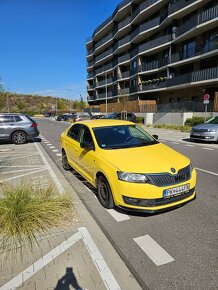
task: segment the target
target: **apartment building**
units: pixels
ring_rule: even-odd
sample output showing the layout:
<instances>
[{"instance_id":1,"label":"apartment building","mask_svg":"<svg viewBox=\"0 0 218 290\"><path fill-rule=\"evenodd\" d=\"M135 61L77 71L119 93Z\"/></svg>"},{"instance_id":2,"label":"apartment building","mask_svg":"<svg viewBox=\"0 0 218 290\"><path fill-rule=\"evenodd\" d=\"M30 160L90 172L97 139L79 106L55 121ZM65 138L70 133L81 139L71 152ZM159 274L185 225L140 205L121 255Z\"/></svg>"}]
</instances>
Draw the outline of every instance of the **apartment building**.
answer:
<instances>
[{"instance_id":1,"label":"apartment building","mask_svg":"<svg viewBox=\"0 0 218 290\"><path fill-rule=\"evenodd\" d=\"M86 42L87 56L87 98L90 106L106 103L116 103L125 97L129 100L154 100L158 104L191 101L201 101L204 94L210 94L210 101L218 100L218 2L213 0L209 1L204 0L124 0L117 7L111 16L98 26Z\"/></svg>"}]
</instances>

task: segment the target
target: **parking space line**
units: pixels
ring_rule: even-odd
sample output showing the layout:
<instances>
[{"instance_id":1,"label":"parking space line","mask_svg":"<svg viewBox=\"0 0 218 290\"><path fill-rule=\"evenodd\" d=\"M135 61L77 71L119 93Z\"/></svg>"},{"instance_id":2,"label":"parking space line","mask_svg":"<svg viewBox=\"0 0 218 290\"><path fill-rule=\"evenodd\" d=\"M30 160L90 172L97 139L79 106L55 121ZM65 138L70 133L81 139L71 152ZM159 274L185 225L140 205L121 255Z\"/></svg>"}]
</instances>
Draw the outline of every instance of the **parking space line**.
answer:
<instances>
[{"instance_id":1,"label":"parking space line","mask_svg":"<svg viewBox=\"0 0 218 290\"><path fill-rule=\"evenodd\" d=\"M61 153L57 153L56 156L61 157L63 155Z\"/></svg>"},{"instance_id":2,"label":"parking space line","mask_svg":"<svg viewBox=\"0 0 218 290\"><path fill-rule=\"evenodd\" d=\"M138 245L146 254L157 266L163 265L171 262L174 261L173 257L170 256L159 244L148 235L146 235L144 236L138 237L133 239Z\"/></svg>"},{"instance_id":3,"label":"parking space line","mask_svg":"<svg viewBox=\"0 0 218 290\"><path fill-rule=\"evenodd\" d=\"M49 143L45 145L49 146L53 146L52 145L51 143Z\"/></svg>"},{"instance_id":4,"label":"parking space line","mask_svg":"<svg viewBox=\"0 0 218 290\"><path fill-rule=\"evenodd\" d=\"M207 173L213 175L218 176L218 173L216 173L209 171L199 168L196 167L197 170Z\"/></svg>"},{"instance_id":5,"label":"parking space line","mask_svg":"<svg viewBox=\"0 0 218 290\"><path fill-rule=\"evenodd\" d=\"M55 149L55 146L50 146L52 147L48 147L51 149Z\"/></svg>"},{"instance_id":6,"label":"parking space line","mask_svg":"<svg viewBox=\"0 0 218 290\"><path fill-rule=\"evenodd\" d=\"M130 218L127 214L123 213L121 213L113 209L107 209L107 210L114 219L118 222L125 221L125 220L129 220Z\"/></svg>"},{"instance_id":7,"label":"parking space line","mask_svg":"<svg viewBox=\"0 0 218 290\"><path fill-rule=\"evenodd\" d=\"M5 179L1 180L0 179L0 183L3 182L4 182L18 178L23 177L25 176L34 174L42 171L47 170L47 168L44 168L30 172L28 172L25 174L20 175Z\"/></svg>"},{"instance_id":8,"label":"parking space line","mask_svg":"<svg viewBox=\"0 0 218 290\"><path fill-rule=\"evenodd\" d=\"M55 152L59 152L59 150L57 149L55 149L51 151Z\"/></svg>"},{"instance_id":9,"label":"parking space line","mask_svg":"<svg viewBox=\"0 0 218 290\"><path fill-rule=\"evenodd\" d=\"M211 150L211 151L215 149L204 147L201 149L207 150Z\"/></svg>"}]
</instances>

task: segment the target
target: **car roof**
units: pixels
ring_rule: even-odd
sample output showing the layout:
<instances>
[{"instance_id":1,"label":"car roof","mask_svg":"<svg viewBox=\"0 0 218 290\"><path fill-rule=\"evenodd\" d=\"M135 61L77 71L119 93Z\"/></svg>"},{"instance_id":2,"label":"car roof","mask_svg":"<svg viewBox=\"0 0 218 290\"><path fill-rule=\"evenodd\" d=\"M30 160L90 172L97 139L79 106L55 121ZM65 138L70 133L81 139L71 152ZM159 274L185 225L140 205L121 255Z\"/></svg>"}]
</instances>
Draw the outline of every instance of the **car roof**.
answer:
<instances>
[{"instance_id":1,"label":"car roof","mask_svg":"<svg viewBox=\"0 0 218 290\"><path fill-rule=\"evenodd\" d=\"M0 115L5 115L3 116L12 115L27 116L25 114L17 113L0 113Z\"/></svg>"},{"instance_id":2,"label":"car roof","mask_svg":"<svg viewBox=\"0 0 218 290\"><path fill-rule=\"evenodd\" d=\"M90 119L92 120L88 120L80 121L73 124L83 124L91 128L103 127L112 126L130 125L136 124L135 123L127 121L122 120L110 119Z\"/></svg>"}]
</instances>

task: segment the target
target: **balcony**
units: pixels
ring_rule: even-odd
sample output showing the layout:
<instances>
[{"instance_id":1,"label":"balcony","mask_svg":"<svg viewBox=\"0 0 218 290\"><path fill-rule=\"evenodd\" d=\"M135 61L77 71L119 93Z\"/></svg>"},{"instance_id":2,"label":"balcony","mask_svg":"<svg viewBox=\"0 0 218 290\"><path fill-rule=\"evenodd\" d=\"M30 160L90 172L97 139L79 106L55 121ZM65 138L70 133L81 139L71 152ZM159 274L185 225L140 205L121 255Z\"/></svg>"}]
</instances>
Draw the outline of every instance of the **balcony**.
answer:
<instances>
[{"instance_id":1,"label":"balcony","mask_svg":"<svg viewBox=\"0 0 218 290\"><path fill-rule=\"evenodd\" d=\"M130 57L130 54L128 54L118 57L118 63L122 63L126 61L129 61Z\"/></svg>"},{"instance_id":2,"label":"balcony","mask_svg":"<svg viewBox=\"0 0 218 290\"><path fill-rule=\"evenodd\" d=\"M160 17L157 17L153 19L142 24L136 29L132 32L131 37L131 39L135 38L138 34L145 32L147 32L147 30L154 28L159 25L160 21Z\"/></svg>"},{"instance_id":3,"label":"balcony","mask_svg":"<svg viewBox=\"0 0 218 290\"><path fill-rule=\"evenodd\" d=\"M119 22L117 26L113 32L113 34L114 36L117 32L131 23L131 17L129 17L123 20L124 21Z\"/></svg>"},{"instance_id":4,"label":"balcony","mask_svg":"<svg viewBox=\"0 0 218 290\"><path fill-rule=\"evenodd\" d=\"M113 49L111 49L113 48L109 49L103 53L95 57L95 63L100 60L103 59L108 56L112 54L113 53Z\"/></svg>"},{"instance_id":5,"label":"balcony","mask_svg":"<svg viewBox=\"0 0 218 290\"><path fill-rule=\"evenodd\" d=\"M129 95L130 91L130 89L128 88L122 88L124 89L120 89L115 92L115 95L123 96L124 95Z\"/></svg>"},{"instance_id":6,"label":"balcony","mask_svg":"<svg viewBox=\"0 0 218 290\"><path fill-rule=\"evenodd\" d=\"M90 79L88 78L93 78L93 72L91 72L87 74L87 78Z\"/></svg>"},{"instance_id":7,"label":"balcony","mask_svg":"<svg viewBox=\"0 0 218 290\"><path fill-rule=\"evenodd\" d=\"M160 0L148 0L140 4L132 14L132 20L141 12L146 9L150 6L154 4Z\"/></svg>"},{"instance_id":8,"label":"balcony","mask_svg":"<svg viewBox=\"0 0 218 290\"><path fill-rule=\"evenodd\" d=\"M176 12L189 5L195 2L197 2L197 0L181 0L179 1L174 3L170 5L169 9L168 12L169 10L169 15L170 15Z\"/></svg>"},{"instance_id":9,"label":"balcony","mask_svg":"<svg viewBox=\"0 0 218 290\"><path fill-rule=\"evenodd\" d=\"M95 44L94 49L95 47L95 50L107 42L113 38L113 34L111 32L110 34L103 38Z\"/></svg>"},{"instance_id":10,"label":"balcony","mask_svg":"<svg viewBox=\"0 0 218 290\"><path fill-rule=\"evenodd\" d=\"M113 51L115 51L120 47L129 43L130 43L131 37L130 39L130 35L127 35L127 36L123 38L116 42L113 48Z\"/></svg>"},{"instance_id":11,"label":"balcony","mask_svg":"<svg viewBox=\"0 0 218 290\"><path fill-rule=\"evenodd\" d=\"M102 93L98 94L98 99L106 99L106 96L108 98L112 97L112 91L108 92L107 91L107 95L105 91L105 93Z\"/></svg>"},{"instance_id":12,"label":"balcony","mask_svg":"<svg viewBox=\"0 0 218 290\"><path fill-rule=\"evenodd\" d=\"M95 75L96 75L109 70L112 69L113 66L110 62L110 64L104 66L100 68L95 70Z\"/></svg>"},{"instance_id":13,"label":"balcony","mask_svg":"<svg viewBox=\"0 0 218 290\"><path fill-rule=\"evenodd\" d=\"M163 35L165 36L161 36L153 40L147 42L139 46L139 53L141 53L151 49L162 45L169 42L170 40L171 42L171 35Z\"/></svg>"},{"instance_id":14,"label":"balcony","mask_svg":"<svg viewBox=\"0 0 218 290\"><path fill-rule=\"evenodd\" d=\"M167 87L169 87L183 84L190 83L199 82L208 80L217 79L218 77L218 67L213 67L215 68L211 68L197 71L194 72L181 75L175 77L167 80Z\"/></svg>"},{"instance_id":15,"label":"balcony","mask_svg":"<svg viewBox=\"0 0 218 290\"><path fill-rule=\"evenodd\" d=\"M87 63L87 67L92 67L93 65L93 61Z\"/></svg>"},{"instance_id":16,"label":"balcony","mask_svg":"<svg viewBox=\"0 0 218 290\"><path fill-rule=\"evenodd\" d=\"M124 71L126 72L122 72L122 73L118 75L118 79L120 80L123 79L131 77L130 76L130 71Z\"/></svg>"},{"instance_id":17,"label":"balcony","mask_svg":"<svg viewBox=\"0 0 218 290\"><path fill-rule=\"evenodd\" d=\"M158 60L153 61L148 63L142 63L141 67L140 65L140 70L141 72L146 71L154 70L159 68L159 64Z\"/></svg>"},{"instance_id":18,"label":"balcony","mask_svg":"<svg viewBox=\"0 0 218 290\"><path fill-rule=\"evenodd\" d=\"M216 5L194 16L189 20L185 22L182 26L177 28L176 36L178 37L179 36L187 32L197 26L215 18L218 17L218 5Z\"/></svg>"},{"instance_id":19,"label":"balcony","mask_svg":"<svg viewBox=\"0 0 218 290\"><path fill-rule=\"evenodd\" d=\"M94 87L93 84L91 85L87 85L87 90L93 90Z\"/></svg>"},{"instance_id":20,"label":"balcony","mask_svg":"<svg viewBox=\"0 0 218 290\"><path fill-rule=\"evenodd\" d=\"M146 84L142 84L142 86L138 87L141 89L138 89L142 91L157 90L162 88L166 88L167 83L168 82L164 81L163 82L158 80L158 81L153 82Z\"/></svg>"}]
</instances>

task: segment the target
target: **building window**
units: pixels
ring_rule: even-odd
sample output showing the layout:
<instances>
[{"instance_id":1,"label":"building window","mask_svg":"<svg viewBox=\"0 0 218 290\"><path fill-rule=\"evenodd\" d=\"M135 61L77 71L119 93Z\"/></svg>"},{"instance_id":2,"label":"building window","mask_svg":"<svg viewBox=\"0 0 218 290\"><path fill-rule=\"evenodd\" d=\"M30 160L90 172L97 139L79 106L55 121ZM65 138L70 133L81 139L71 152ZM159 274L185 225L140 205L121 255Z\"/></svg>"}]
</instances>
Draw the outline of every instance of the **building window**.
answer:
<instances>
[{"instance_id":1,"label":"building window","mask_svg":"<svg viewBox=\"0 0 218 290\"><path fill-rule=\"evenodd\" d=\"M218 36L217 32L211 32L213 33L206 34L204 38L203 53L205 53L215 49L218 47Z\"/></svg>"},{"instance_id":2,"label":"building window","mask_svg":"<svg viewBox=\"0 0 218 290\"><path fill-rule=\"evenodd\" d=\"M136 78L135 78L131 80L131 87L136 87L137 83Z\"/></svg>"},{"instance_id":3,"label":"building window","mask_svg":"<svg viewBox=\"0 0 218 290\"><path fill-rule=\"evenodd\" d=\"M135 61L132 61L131 66L132 70L133 69L137 68L137 60L133 60Z\"/></svg>"},{"instance_id":4,"label":"building window","mask_svg":"<svg viewBox=\"0 0 218 290\"><path fill-rule=\"evenodd\" d=\"M183 59L184 59L195 56L196 45L196 41L191 41L186 43L185 43L182 48L182 55Z\"/></svg>"}]
</instances>

